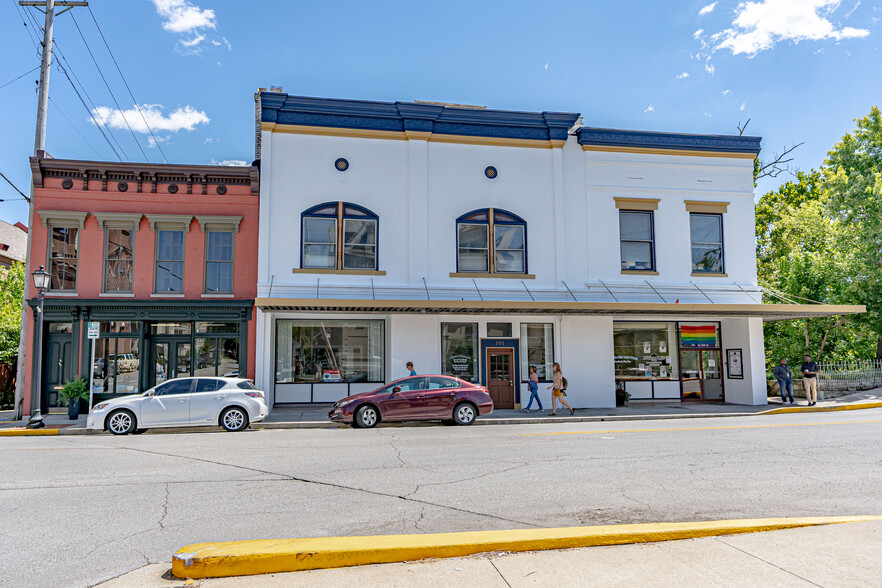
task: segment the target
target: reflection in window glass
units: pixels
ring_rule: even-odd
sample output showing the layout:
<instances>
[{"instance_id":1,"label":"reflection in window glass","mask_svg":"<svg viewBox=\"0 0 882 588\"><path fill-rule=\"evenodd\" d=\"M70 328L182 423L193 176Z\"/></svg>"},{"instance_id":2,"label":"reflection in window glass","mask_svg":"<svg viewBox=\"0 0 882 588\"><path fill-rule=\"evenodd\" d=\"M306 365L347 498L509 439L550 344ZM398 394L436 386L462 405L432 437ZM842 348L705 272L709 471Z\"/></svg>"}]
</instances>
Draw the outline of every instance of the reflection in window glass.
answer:
<instances>
[{"instance_id":1,"label":"reflection in window glass","mask_svg":"<svg viewBox=\"0 0 882 588\"><path fill-rule=\"evenodd\" d=\"M384 382L384 321L376 320L278 320L276 343L276 383L327 382Z\"/></svg>"},{"instance_id":2,"label":"reflection in window glass","mask_svg":"<svg viewBox=\"0 0 882 588\"><path fill-rule=\"evenodd\" d=\"M506 273L525 273L525 252L524 225L495 225L493 228L495 240L495 271Z\"/></svg>"},{"instance_id":3,"label":"reflection in window glass","mask_svg":"<svg viewBox=\"0 0 882 588\"><path fill-rule=\"evenodd\" d=\"M542 381L550 381L552 377L554 359L553 324L522 324L520 338L521 377L526 382L529 378L529 366L536 366L538 378Z\"/></svg>"},{"instance_id":4,"label":"reflection in window glass","mask_svg":"<svg viewBox=\"0 0 882 588\"><path fill-rule=\"evenodd\" d=\"M489 241L488 237L489 225L481 225L461 223L458 226L458 270L464 272L489 272Z\"/></svg>"},{"instance_id":5,"label":"reflection in window glass","mask_svg":"<svg viewBox=\"0 0 882 588\"><path fill-rule=\"evenodd\" d=\"M303 268L319 268L332 269L337 267L336 259L337 227L335 218L313 217L303 217Z\"/></svg>"},{"instance_id":6,"label":"reflection in window glass","mask_svg":"<svg viewBox=\"0 0 882 588\"><path fill-rule=\"evenodd\" d=\"M78 257L77 228L57 227L52 227L50 238L50 257L49 262L50 290L63 290L76 291Z\"/></svg>"},{"instance_id":7,"label":"reflection in window glass","mask_svg":"<svg viewBox=\"0 0 882 588\"><path fill-rule=\"evenodd\" d=\"M216 339L197 338L195 341L196 347L196 367L193 376L212 376L216 375L216 364L217 360L216 351Z\"/></svg>"},{"instance_id":8,"label":"reflection in window glass","mask_svg":"<svg viewBox=\"0 0 882 588\"><path fill-rule=\"evenodd\" d=\"M156 234L155 293L178 293L183 291L184 251L184 231L158 230Z\"/></svg>"},{"instance_id":9,"label":"reflection in window glass","mask_svg":"<svg viewBox=\"0 0 882 588\"><path fill-rule=\"evenodd\" d=\"M133 260L134 234L131 229L106 229L105 262L105 268L104 287L106 292L131 292L133 287Z\"/></svg>"},{"instance_id":10,"label":"reflection in window glass","mask_svg":"<svg viewBox=\"0 0 882 588\"><path fill-rule=\"evenodd\" d=\"M109 322L100 322L100 329L101 333L140 333L141 323L138 321L109 321Z\"/></svg>"},{"instance_id":11,"label":"reflection in window glass","mask_svg":"<svg viewBox=\"0 0 882 588\"><path fill-rule=\"evenodd\" d=\"M234 322L196 322L195 327L197 333L237 333L239 329L238 323Z\"/></svg>"},{"instance_id":12,"label":"reflection in window glass","mask_svg":"<svg viewBox=\"0 0 882 588\"><path fill-rule=\"evenodd\" d=\"M206 238L205 290L208 293L233 293L233 249L234 233L229 231L208 231Z\"/></svg>"},{"instance_id":13,"label":"reflection in window glass","mask_svg":"<svg viewBox=\"0 0 882 588\"><path fill-rule=\"evenodd\" d=\"M677 340L677 327L675 322L624 322L614 322L614 339L615 373L617 379L639 379L674 380L679 379Z\"/></svg>"},{"instance_id":14,"label":"reflection in window glass","mask_svg":"<svg viewBox=\"0 0 882 588\"><path fill-rule=\"evenodd\" d=\"M244 377L244 374L239 374L239 338L232 339L217 339L218 366L217 375L228 377L236 377L234 376Z\"/></svg>"},{"instance_id":15,"label":"reflection in window glass","mask_svg":"<svg viewBox=\"0 0 882 588\"><path fill-rule=\"evenodd\" d=\"M512 323L497 323L487 323L487 338L508 338L512 336Z\"/></svg>"},{"instance_id":16,"label":"reflection in window glass","mask_svg":"<svg viewBox=\"0 0 882 588\"><path fill-rule=\"evenodd\" d=\"M478 323L441 323L442 373L469 381L478 381Z\"/></svg>"},{"instance_id":17,"label":"reflection in window glass","mask_svg":"<svg viewBox=\"0 0 882 588\"><path fill-rule=\"evenodd\" d=\"M137 394L139 391L140 343L139 339L125 337L115 338L103 337L95 340L95 361L92 369L93 385L100 387L100 392L110 394Z\"/></svg>"},{"instance_id":18,"label":"reflection in window glass","mask_svg":"<svg viewBox=\"0 0 882 588\"><path fill-rule=\"evenodd\" d=\"M155 323L151 324L151 334L167 334L171 335L190 334L191 330L191 324L187 321L182 323Z\"/></svg>"},{"instance_id":19,"label":"reflection in window glass","mask_svg":"<svg viewBox=\"0 0 882 588\"><path fill-rule=\"evenodd\" d=\"M621 270L654 270L654 246L652 220L652 212L630 211L620 211L621 262Z\"/></svg>"},{"instance_id":20,"label":"reflection in window glass","mask_svg":"<svg viewBox=\"0 0 882 588\"><path fill-rule=\"evenodd\" d=\"M343 269L376 269L376 220L370 219L344 219L344 236Z\"/></svg>"},{"instance_id":21,"label":"reflection in window glass","mask_svg":"<svg viewBox=\"0 0 882 588\"><path fill-rule=\"evenodd\" d=\"M723 273L722 214L705 214L691 213L690 218L690 224L692 247L692 272Z\"/></svg>"}]
</instances>

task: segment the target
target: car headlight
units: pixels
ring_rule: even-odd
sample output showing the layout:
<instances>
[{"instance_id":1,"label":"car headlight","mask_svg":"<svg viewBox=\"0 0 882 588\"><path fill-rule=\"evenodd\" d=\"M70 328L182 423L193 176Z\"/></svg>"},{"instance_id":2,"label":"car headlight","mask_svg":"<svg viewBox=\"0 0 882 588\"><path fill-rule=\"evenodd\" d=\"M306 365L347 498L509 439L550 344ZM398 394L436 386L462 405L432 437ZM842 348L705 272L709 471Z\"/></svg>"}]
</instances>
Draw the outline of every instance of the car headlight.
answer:
<instances>
[{"instance_id":1,"label":"car headlight","mask_svg":"<svg viewBox=\"0 0 882 588\"><path fill-rule=\"evenodd\" d=\"M93 412L101 411L109 405L109 402L103 402L93 407Z\"/></svg>"},{"instance_id":2,"label":"car headlight","mask_svg":"<svg viewBox=\"0 0 882 588\"><path fill-rule=\"evenodd\" d=\"M354 402L354 399L351 399L347 400L342 400L338 402L335 406L338 408L345 406Z\"/></svg>"}]
</instances>

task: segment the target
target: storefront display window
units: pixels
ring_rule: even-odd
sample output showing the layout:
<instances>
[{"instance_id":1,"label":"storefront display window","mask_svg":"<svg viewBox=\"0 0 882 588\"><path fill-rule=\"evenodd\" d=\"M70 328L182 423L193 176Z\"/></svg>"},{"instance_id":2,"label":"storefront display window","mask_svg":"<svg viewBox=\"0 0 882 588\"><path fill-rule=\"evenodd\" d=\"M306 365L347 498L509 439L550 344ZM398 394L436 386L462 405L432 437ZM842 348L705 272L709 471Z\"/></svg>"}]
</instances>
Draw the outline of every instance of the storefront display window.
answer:
<instances>
[{"instance_id":1,"label":"storefront display window","mask_svg":"<svg viewBox=\"0 0 882 588\"><path fill-rule=\"evenodd\" d=\"M521 348L521 378L526 382L529 377L529 369L531 365L536 366L538 376L541 381L550 381L553 370L554 357L553 334L553 324L521 324L520 344Z\"/></svg>"},{"instance_id":2,"label":"storefront display window","mask_svg":"<svg viewBox=\"0 0 882 588\"><path fill-rule=\"evenodd\" d=\"M469 381L477 381L478 375L478 323L441 323L442 373Z\"/></svg>"},{"instance_id":3,"label":"storefront display window","mask_svg":"<svg viewBox=\"0 0 882 588\"><path fill-rule=\"evenodd\" d=\"M141 329L141 323L138 321L109 321L109 322L100 322L100 331L103 333L139 333Z\"/></svg>"},{"instance_id":4,"label":"storefront display window","mask_svg":"<svg viewBox=\"0 0 882 588\"><path fill-rule=\"evenodd\" d=\"M715 349L720 347L719 334L719 327L718 323L696 323L681 323L680 328L680 346L684 349Z\"/></svg>"},{"instance_id":5,"label":"storefront display window","mask_svg":"<svg viewBox=\"0 0 882 588\"><path fill-rule=\"evenodd\" d=\"M617 379L638 379L673 380L679 379L679 364L677 350L677 324L673 322L614 322L614 343L615 373Z\"/></svg>"},{"instance_id":6,"label":"storefront display window","mask_svg":"<svg viewBox=\"0 0 882 588\"><path fill-rule=\"evenodd\" d=\"M140 339L132 337L102 337L95 340L95 361L92 366L93 378L93 385L100 386L99 393L112 394L136 394L140 392L139 380L140 358Z\"/></svg>"},{"instance_id":7,"label":"storefront display window","mask_svg":"<svg viewBox=\"0 0 882 588\"><path fill-rule=\"evenodd\" d=\"M157 334L172 335L187 335L191 333L191 325L188 321L183 323L153 323L151 326L151 333L155 335Z\"/></svg>"},{"instance_id":8,"label":"storefront display window","mask_svg":"<svg viewBox=\"0 0 882 588\"><path fill-rule=\"evenodd\" d=\"M221 376L232 377L239 372L239 339L211 338L196 338L196 368L193 376Z\"/></svg>"},{"instance_id":9,"label":"storefront display window","mask_svg":"<svg viewBox=\"0 0 882 588\"><path fill-rule=\"evenodd\" d=\"M372 320L278 320L276 324L276 383L329 383L344 382L375 383L384 382L384 321Z\"/></svg>"}]
</instances>

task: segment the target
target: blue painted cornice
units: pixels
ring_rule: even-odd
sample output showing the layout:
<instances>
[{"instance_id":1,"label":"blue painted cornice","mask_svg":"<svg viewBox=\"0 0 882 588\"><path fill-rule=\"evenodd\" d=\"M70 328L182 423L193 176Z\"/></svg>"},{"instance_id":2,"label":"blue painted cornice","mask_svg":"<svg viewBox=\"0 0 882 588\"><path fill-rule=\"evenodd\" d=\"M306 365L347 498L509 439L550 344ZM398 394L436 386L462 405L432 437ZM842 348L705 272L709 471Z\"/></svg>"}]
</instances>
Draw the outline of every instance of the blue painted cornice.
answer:
<instances>
[{"instance_id":1,"label":"blue painted cornice","mask_svg":"<svg viewBox=\"0 0 882 588\"><path fill-rule=\"evenodd\" d=\"M761 137L726 135L713 135L670 133L582 127L577 132L578 141L582 145L680 150L719 152L747 153L758 154L761 148Z\"/></svg>"},{"instance_id":2,"label":"blue painted cornice","mask_svg":"<svg viewBox=\"0 0 882 588\"><path fill-rule=\"evenodd\" d=\"M261 121L279 124L344 128L383 131L418 131L452 135L541 140L566 140L568 131L579 117L576 113L506 111L466 108L408 102L379 102L303 97L265 91L261 96Z\"/></svg>"}]
</instances>

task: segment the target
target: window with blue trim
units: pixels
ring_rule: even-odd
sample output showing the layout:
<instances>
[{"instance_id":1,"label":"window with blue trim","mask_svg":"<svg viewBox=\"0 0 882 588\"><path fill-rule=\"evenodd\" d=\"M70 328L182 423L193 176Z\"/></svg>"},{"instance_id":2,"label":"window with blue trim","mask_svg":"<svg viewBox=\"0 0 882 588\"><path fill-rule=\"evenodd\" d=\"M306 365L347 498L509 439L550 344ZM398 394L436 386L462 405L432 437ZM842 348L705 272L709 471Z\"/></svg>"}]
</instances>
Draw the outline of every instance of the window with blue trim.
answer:
<instances>
[{"instance_id":1,"label":"window with blue trim","mask_svg":"<svg viewBox=\"0 0 882 588\"><path fill-rule=\"evenodd\" d=\"M527 273L526 238L526 222L518 216L500 209L488 208L467 213L457 219L457 271L467 273L492 273L523 274Z\"/></svg>"},{"instance_id":2,"label":"window with blue trim","mask_svg":"<svg viewBox=\"0 0 882 588\"><path fill-rule=\"evenodd\" d=\"M344 202L331 202L318 205L309 209L302 214L302 268L348 270L377 270L377 215L364 207Z\"/></svg>"}]
</instances>

